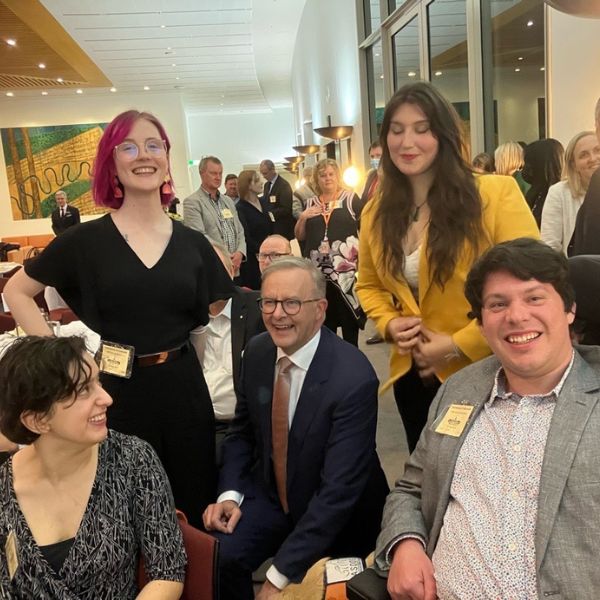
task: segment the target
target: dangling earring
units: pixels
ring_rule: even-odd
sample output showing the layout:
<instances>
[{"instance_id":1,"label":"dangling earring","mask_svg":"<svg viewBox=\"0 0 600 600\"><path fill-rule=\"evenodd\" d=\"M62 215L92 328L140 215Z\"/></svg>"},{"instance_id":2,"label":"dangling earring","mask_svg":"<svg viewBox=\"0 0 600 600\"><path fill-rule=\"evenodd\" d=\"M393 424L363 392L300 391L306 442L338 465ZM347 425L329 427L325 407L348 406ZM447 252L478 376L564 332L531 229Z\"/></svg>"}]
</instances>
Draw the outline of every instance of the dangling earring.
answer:
<instances>
[{"instance_id":1,"label":"dangling earring","mask_svg":"<svg viewBox=\"0 0 600 600\"><path fill-rule=\"evenodd\" d=\"M170 180L169 176L166 176L165 180L160 189L161 195L171 195L173 192L172 187L170 184Z\"/></svg>"},{"instance_id":2,"label":"dangling earring","mask_svg":"<svg viewBox=\"0 0 600 600\"><path fill-rule=\"evenodd\" d=\"M120 199L124 197L122 189L121 189L119 180L117 176L114 177L113 186L113 192L114 198Z\"/></svg>"}]
</instances>

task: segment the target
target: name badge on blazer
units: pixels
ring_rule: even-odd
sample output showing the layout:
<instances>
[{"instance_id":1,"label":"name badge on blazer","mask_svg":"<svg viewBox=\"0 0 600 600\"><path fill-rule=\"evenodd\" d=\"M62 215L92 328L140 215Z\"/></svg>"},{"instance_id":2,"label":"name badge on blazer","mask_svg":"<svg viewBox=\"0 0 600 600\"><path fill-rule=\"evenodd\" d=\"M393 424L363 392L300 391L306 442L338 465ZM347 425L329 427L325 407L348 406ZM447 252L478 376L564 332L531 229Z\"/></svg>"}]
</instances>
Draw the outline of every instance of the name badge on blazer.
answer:
<instances>
[{"instance_id":1,"label":"name badge on blazer","mask_svg":"<svg viewBox=\"0 0 600 600\"><path fill-rule=\"evenodd\" d=\"M229 208L224 208L222 211L222 217L225 219L231 219L233 218L233 214Z\"/></svg>"},{"instance_id":2,"label":"name badge on blazer","mask_svg":"<svg viewBox=\"0 0 600 600\"><path fill-rule=\"evenodd\" d=\"M475 406L463 404L451 404L446 409L432 424L432 429L437 433L454 437L460 437L464 430Z\"/></svg>"},{"instance_id":3,"label":"name badge on blazer","mask_svg":"<svg viewBox=\"0 0 600 600\"><path fill-rule=\"evenodd\" d=\"M277 201L277 197L274 195L270 195L269 199L270 203L276 203Z\"/></svg>"}]
</instances>

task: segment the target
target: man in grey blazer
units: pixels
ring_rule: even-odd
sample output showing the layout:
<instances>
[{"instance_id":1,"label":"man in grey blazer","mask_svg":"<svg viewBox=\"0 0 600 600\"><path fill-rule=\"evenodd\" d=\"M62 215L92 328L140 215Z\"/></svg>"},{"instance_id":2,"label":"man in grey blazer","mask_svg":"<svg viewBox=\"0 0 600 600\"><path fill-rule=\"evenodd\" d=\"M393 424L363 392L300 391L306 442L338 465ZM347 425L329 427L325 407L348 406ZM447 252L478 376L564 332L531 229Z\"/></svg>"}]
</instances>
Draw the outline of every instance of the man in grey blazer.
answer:
<instances>
[{"instance_id":1,"label":"man in grey blazer","mask_svg":"<svg viewBox=\"0 0 600 600\"><path fill-rule=\"evenodd\" d=\"M222 180L223 167L221 162L216 156L206 156L199 162L199 171L201 179L201 187L183 201L183 213L185 225L202 233L212 242L224 246L229 252L237 276L242 261L246 255L246 245L243 227L240 221L233 200L219 191Z\"/></svg>"},{"instance_id":2,"label":"man in grey blazer","mask_svg":"<svg viewBox=\"0 0 600 600\"><path fill-rule=\"evenodd\" d=\"M480 258L468 276L465 292L478 323L495 355L457 372L442 385L430 410L429 420L401 478L387 500L376 551L377 569L388 573L387 589L393 599L548 598L593 599L600 593L600 570L597 564L600 544L600 347L572 347L569 329L574 317L574 295L567 276L567 258L534 239L521 238L495 246Z\"/></svg>"}]
</instances>

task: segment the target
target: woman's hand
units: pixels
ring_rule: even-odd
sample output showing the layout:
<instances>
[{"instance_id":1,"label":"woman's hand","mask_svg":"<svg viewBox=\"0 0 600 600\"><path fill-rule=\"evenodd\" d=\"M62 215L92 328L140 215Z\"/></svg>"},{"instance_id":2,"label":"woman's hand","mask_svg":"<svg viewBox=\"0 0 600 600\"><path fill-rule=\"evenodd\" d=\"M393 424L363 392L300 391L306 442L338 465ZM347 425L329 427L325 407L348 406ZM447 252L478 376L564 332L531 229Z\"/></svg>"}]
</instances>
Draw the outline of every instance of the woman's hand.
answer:
<instances>
[{"instance_id":1,"label":"woman's hand","mask_svg":"<svg viewBox=\"0 0 600 600\"><path fill-rule=\"evenodd\" d=\"M399 354L405 355L411 352L419 340L419 334L421 330L421 319L418 317L397 317L388 322L386 329L386 336L396 344Z\"/></svg>"},{"instance_id":2,"label":"woman's hand","mask_svg":"<svg viewBox=\"0 0 600 600\"><path fill-rule=\"evenodd\" d=\"M450 335L433 332L421 324L421 330L416 343L412 351L414 361L422 378L433 375L436 366L443 365L448 362L448 357L456 353L456 348Z\"/></svg>"},{"instance_id":3,"label":"woman's hand","mask_svg":"<svg viewBox=\"0 0 600 600\"><path fill-rule=\"evenodd\" d=\"M300 219L306 220L308 219L322 214L322 210L320 206L312 205L304 210L299 216Z\"/></svg>"},{"instance_id":4,"label":"woman's hand","mask_svg":"<svg viewBox=\"0 0 600 600\"><path fill-rule=\"evenodd\" d=\"M296 239L300 241L304 241L305 237L305 224L308 219L322 214L321 207L313 205L301 212L296 222L294 232Z\"/></svg>"}]
</instances>

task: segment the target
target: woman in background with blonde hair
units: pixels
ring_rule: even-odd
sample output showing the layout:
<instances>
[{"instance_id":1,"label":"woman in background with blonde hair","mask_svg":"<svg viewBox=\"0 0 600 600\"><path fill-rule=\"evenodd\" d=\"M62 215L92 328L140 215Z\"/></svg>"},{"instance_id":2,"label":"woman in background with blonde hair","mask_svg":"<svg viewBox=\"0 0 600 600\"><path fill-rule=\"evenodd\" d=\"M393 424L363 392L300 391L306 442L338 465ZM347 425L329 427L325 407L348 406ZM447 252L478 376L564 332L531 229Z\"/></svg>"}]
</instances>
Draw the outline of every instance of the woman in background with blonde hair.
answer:
<instances>
[{"instance_id":1,"label":"woman in background with blonde hair","mask_svg":"<svg viewBox=\"0 0 600 600\"><path fill-rule=\"evenodd\" d=\"M562 180L549 188L542 214L541 233L543 241L556 250L561 251L566 255L570 256L570 248L578 211L582 204L593 173L600 165L600 145L594 131L582 131L574 136L569 143L565 152L565 161L562 174Z\"/></svg>"},{"instance_id":2,"label":"woman in background with blonde hair","mask_svg":"<svg viewBox=\"0 0 600 600\"><path fill-rule=\"evenodd\" d=\"M521 172L524 165L524 153L523 148L519 143L510 141L502 144L497 147L494 154L495 168L495 174L511 176L515 178L523 195L526 194L530 186L523 178Z\"/></svg>"}]
</instances>

